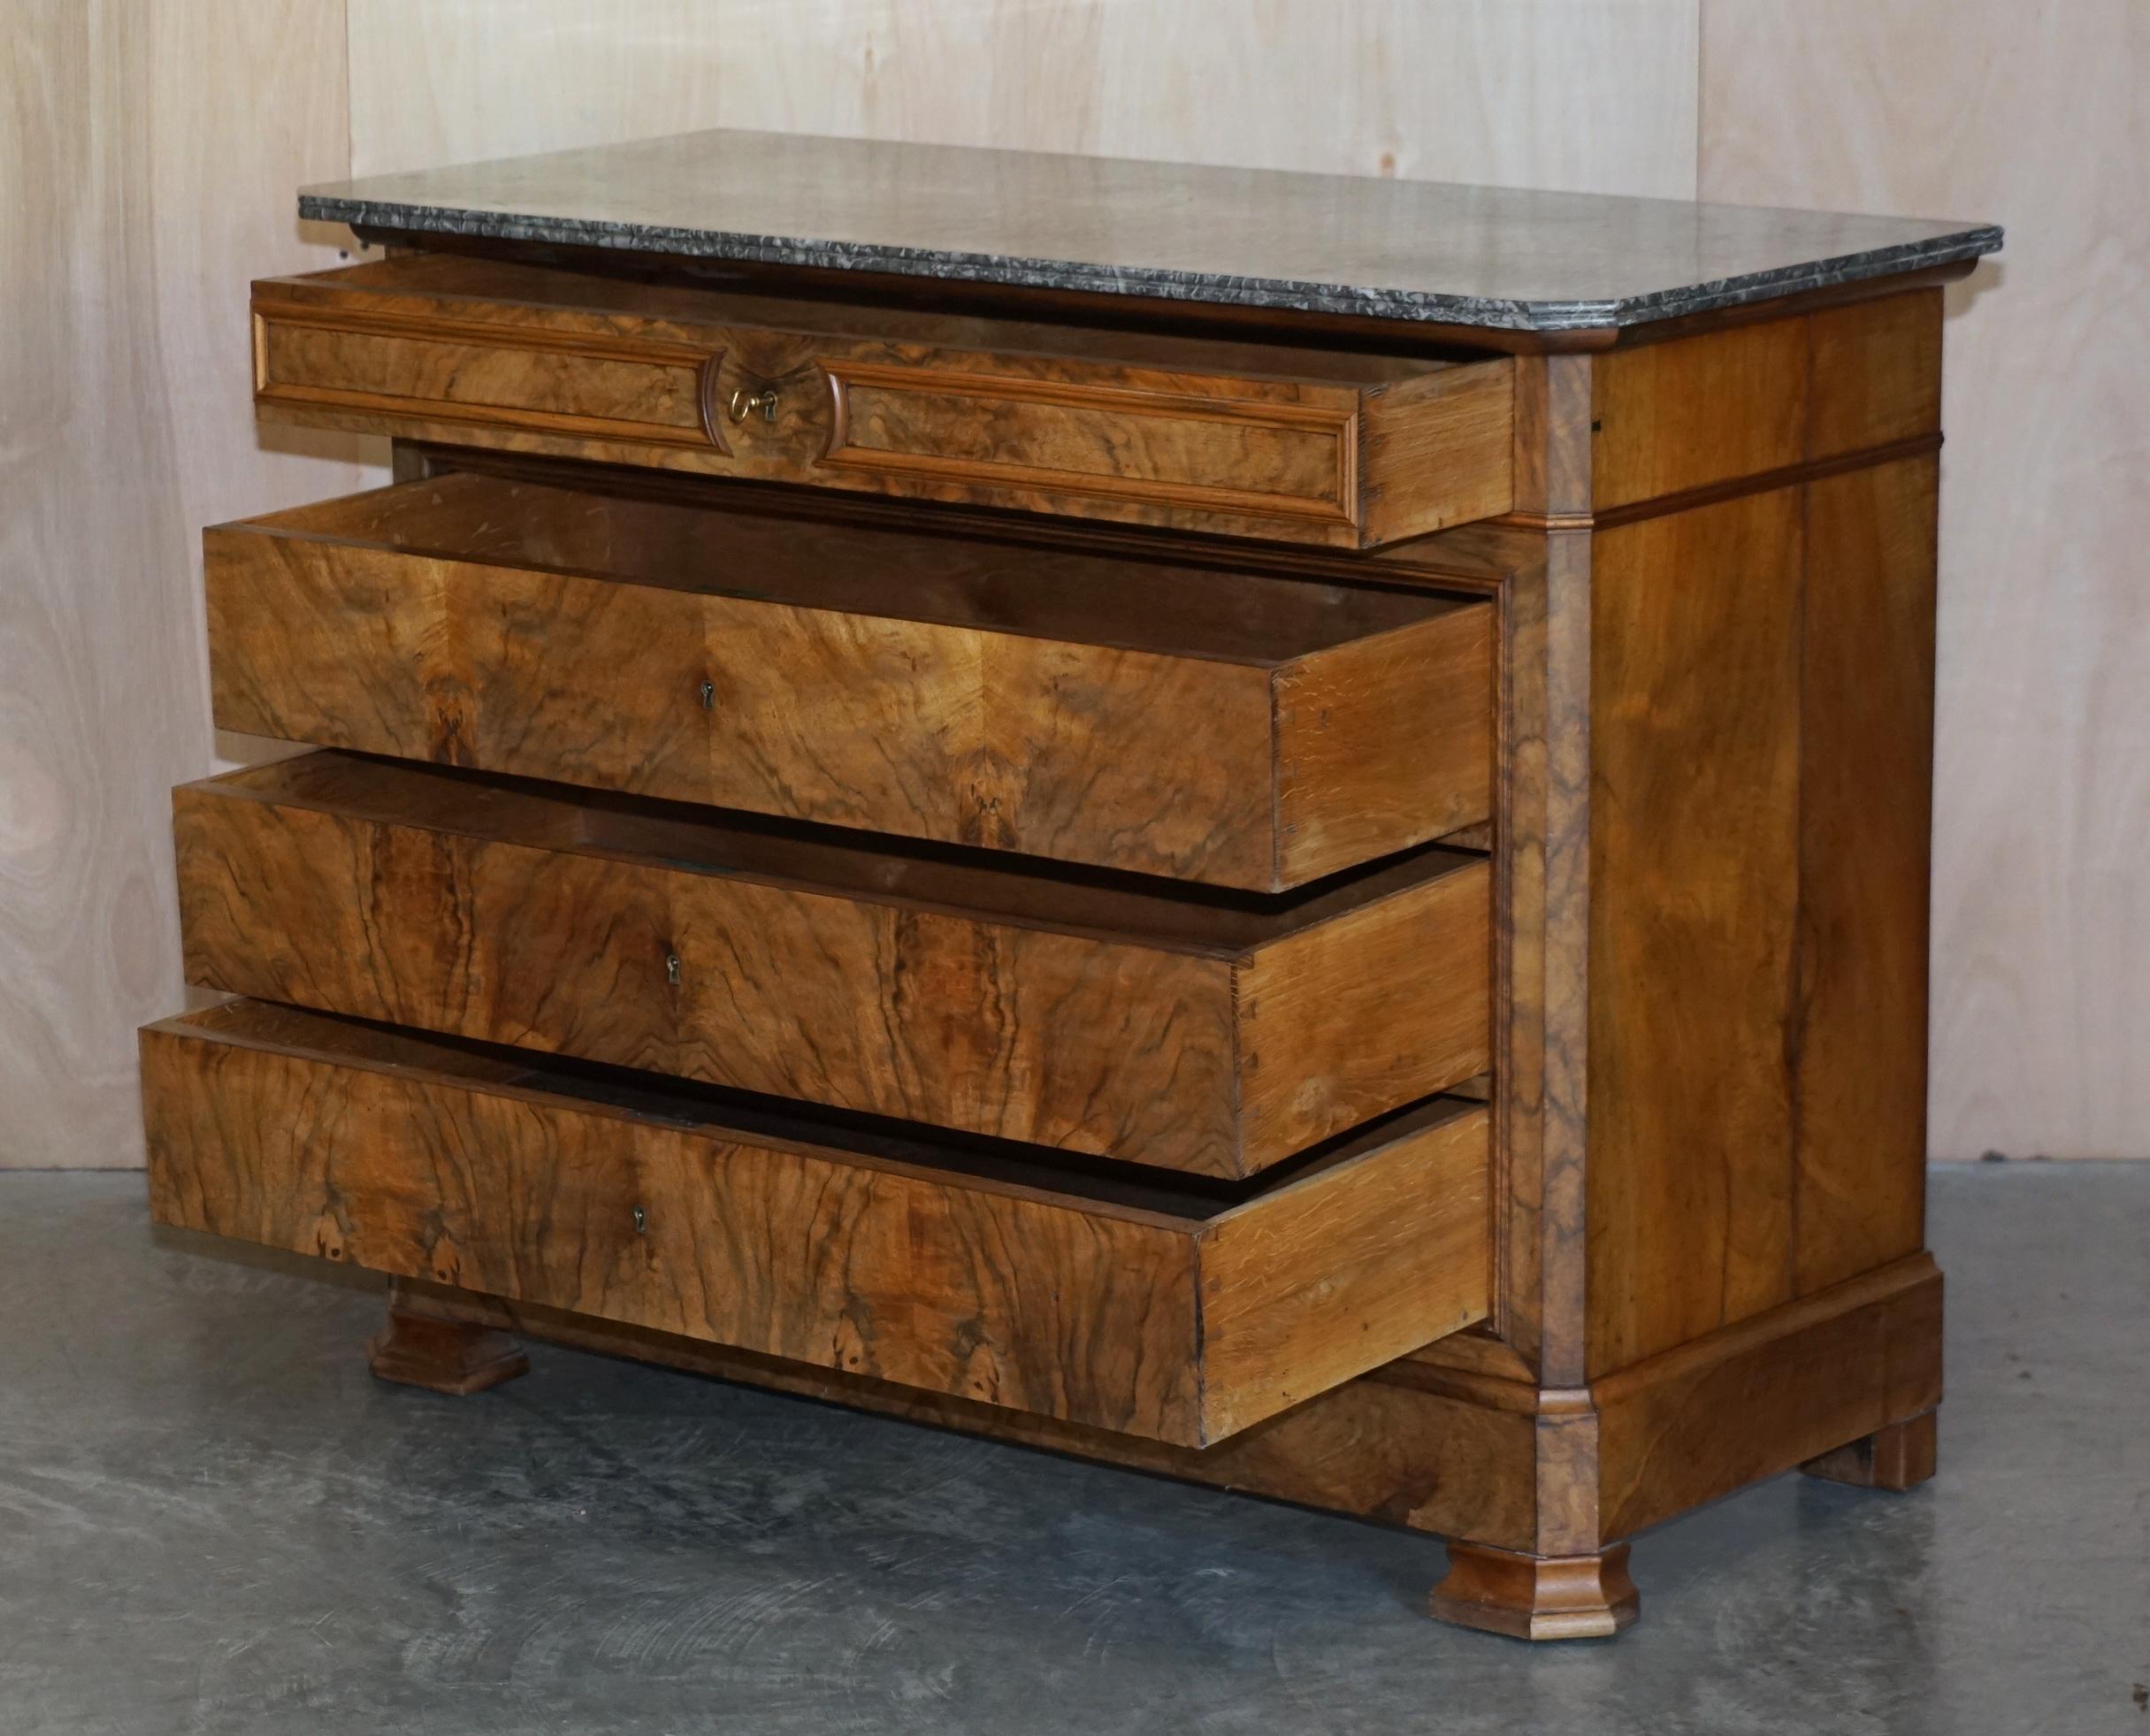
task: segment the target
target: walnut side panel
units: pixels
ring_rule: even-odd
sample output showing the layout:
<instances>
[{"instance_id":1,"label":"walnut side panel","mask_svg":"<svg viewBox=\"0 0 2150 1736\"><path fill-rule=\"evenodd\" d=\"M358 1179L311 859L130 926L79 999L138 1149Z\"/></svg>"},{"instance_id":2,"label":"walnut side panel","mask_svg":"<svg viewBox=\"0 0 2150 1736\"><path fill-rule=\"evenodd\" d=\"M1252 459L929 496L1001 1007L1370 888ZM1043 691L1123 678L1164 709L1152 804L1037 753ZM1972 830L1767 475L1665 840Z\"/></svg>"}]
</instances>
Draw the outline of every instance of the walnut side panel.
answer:
<instances>
[{"instance_id":1,"label":"walnut side panel","mask_svg":"<svg viewBox=\"0 0 2150 1736\"><path fill-rule=\"evenodd\" d=\"M1809 362L1805 321L1794 318L1747 325L1613 351L1593 360L1592 467L1594 506L1599 511L1794 465L1804 456Z\"/></svg>"},{"instance_id":2,"label":"walnut side panel","mask_svg":"<svg viewBox=\"0 0 2150 1736\"><path fill-rule=\"evenodd\" d=\"M1635 524L1595 538L1593 590L1588 1237L1589 1372L1608 1372L1789 1298L1792 1289L1795 911L1799 861L1801 519L1799 491L1779 490Z\"/></svg>"},{"instance_id":3,"label":"walnut side panel","mask_svg":"<svg viewBox=\"0 0 2150 1736\"><path fill-rule=\"evenodd\" d=\"M1940 427L1942 292L1925 288L1794 316L1617 350L1595 360L1592 452L1595 507L1601 513L1764 479L1779 483L1801 479L1800 469L1932 442Z\"/></svg>"},{"instance_id":4,"label":"walnut side panel","mask_svg":"<svg viewBox=\"0 0 2150 1736\"><path fill-rule=\"evenodd\" d=\"M1926 1144L1928 953L1938 462L1922 458L1819 480L1808 488L1797 1066L1797 1166L1793 1230L1796 1289L1803 1295L1914 1251L1923 1243Z\"/></svg>"},{"instance_id":5,"label":"walnut side panel","mask_svg":"<svg viewBox=\"0 0 2150 1736\"><path fill-rule=\"evenodd\" d=\"M1912 1254L1923 1241L1927 927L1931 814L1940 297L1924 290L1802 317L1810 364L1802 451L1821 464L1787 486L1622 525L1596 536L1592 1072L1595 1101L1589 1219L1592 1373L1599 1375Z\"/></svg>"},{"instance_id":6,"label":"walnut side panel","mask_svg":"<svg viewBox=\"0 0 2150 1736\"><path fill-rule=\"evenodd\" d=\"M1810 460L1871 449L1936 432L1940 429L1943 295L1940 289L1927 289L1815 313L1808 318L1812 378L1805 453Z\"/></svg>"}]
</instances>

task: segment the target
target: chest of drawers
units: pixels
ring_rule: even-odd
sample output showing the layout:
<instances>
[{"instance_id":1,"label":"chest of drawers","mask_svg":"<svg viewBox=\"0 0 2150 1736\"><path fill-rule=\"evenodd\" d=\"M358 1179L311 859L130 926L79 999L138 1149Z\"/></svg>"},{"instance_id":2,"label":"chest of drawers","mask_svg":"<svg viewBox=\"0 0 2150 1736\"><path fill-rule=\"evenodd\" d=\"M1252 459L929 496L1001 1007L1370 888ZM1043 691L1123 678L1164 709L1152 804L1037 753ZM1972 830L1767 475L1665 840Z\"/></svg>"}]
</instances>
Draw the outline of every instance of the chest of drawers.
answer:
<instances>
[{"instance_id":1,"label":"chest of drawers","mask_svg":"<svg viewBox=\"0 0 2150 1736\"><path fill-rule=\"evenodd\" d=\"M1436 1615L1533 1639L1609 1634L1634 1615L1627 1540L1686 1508L1787 1468L1898 1488L1932 1472L1940 1281L1922 1245L1925 892L1942 284L1999 243L1991 229L715 134L329 189L307 204L390 249L348 270L254 286L254 381L263 417L390 436L392 485L209 530L204 557L215 720L313 751L176 792L175 844L188 979L235 998L142 1034L152 1204L159 1220L389 1274L382 1377L466 1394L521 1372L517 1336L556 1340L1395 1522L1450 1540Z\"/></svg>"}]
</instances>

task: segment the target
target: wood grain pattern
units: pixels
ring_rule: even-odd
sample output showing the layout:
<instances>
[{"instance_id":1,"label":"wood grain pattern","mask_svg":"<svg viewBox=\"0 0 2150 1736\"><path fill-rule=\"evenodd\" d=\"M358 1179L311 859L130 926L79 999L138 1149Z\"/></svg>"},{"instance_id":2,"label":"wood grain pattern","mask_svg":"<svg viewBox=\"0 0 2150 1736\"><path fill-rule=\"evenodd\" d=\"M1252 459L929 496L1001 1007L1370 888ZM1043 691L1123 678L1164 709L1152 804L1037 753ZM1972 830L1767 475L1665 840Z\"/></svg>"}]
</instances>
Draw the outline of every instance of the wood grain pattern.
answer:
<instances>
[{"instance_id":1,"label":"wood grain pattern","mask_svg":"<svg viewBox=\"0 0 2150 1736\"><path fill-rule=\"evenodd\" d=\"M1593 492L1598 524L1606 528L1641 515L1650 501L1660 510L1704 503L1713 494L1767 490L1909 447L1931 448L1940 432L1941 290L1866 286L1873 299L1775 317L1758 312L1725 329L1650 340L1600 357L1593 368Z\"/></svg>"},{"instance_id":2,"label":"wood grain pattern","mask_svg":"<svg viewBox=\"0 0 2150 1736\"><path fill-rule=\"evenodd\" d=\"M1246 1143L1255 1151L1296 1150L1358 1122L1377 1104L1411 1101L1417 1082L1439 1077L1442 1090L1482 1069L1489 1054L1490 874L1481 862L1412 892L1374 900L1251 954L1235 977L1236 1038Z\"/></svg>"},{"instance_id":3,"label":"wood grain pattern","mask_svg":"<svg viewBox=\"0 0 2150 1736\"><path fill-rule=\"evenodd\" d=\"M1168 565L669 503L463 474L212 530L205 538L212 694L219 723L248 732L1262 890L1282 890L1473 823L1489 811L1491 679L1485 608L1438 596L1273 580L1207 560Z\"/></svg>"},{"instance_id":4,"label":"wood grain pattern","mask_svg":"<svg viewBox=\"0 0 2150 1736\"><path fill-rule=\"evenodd\" d=\"M1585 1379L1587 1182L1589 1101L1590 935L1593 536L1575 522L1588 512L1590 470L1591 361L1549 357L1519 373L1534 454L1526 462L1532 491L1522 504L1554 528L1539 539L1539 561L1518 569L1501 599L1498 908L1495 981L1503 1336L1548 1387L1572 1390Z\"/></svg>"},{"instance_id":5,"label":"wood grain pattern","mask_svg":"<svg viewBox=\"0 0 2150 1736\"><path fill-rule=\"evenodd\" d=\"M1930 1257L1921 1254L1871 1272L1647 1361L1594 1385L1600 1420L1599 1497L1605 1538L1628 1537L1675 1514L1935 1408L1940 1398L1942 1281Z\"/></svg>"},{"instance_id":6,"label":"wood grain pattern","mask_svg":"<svg viewBox=\"0 0 2150 1736\"><path fill-rule=\"evenodd\" d=\"M898 493L911 478L987 483L1018 490L1096 494L1167 505L1213 506L1329 524L1350 524L1357 516L1358 407L1317 404L1266 407L1255 414L1219 414L1243 408L1193 391L1176 394L1096 382L1006 379L999 364L988 378L947 367L876 365L836 359L825 367L834 406L824 466L888 480Z\"/></svg>"},{"instance_id":7,"label":"wood grain pattern","mask_svg":"<svg viewBox=\"0 0 2150 1736\"><path fill-rule=\"evenodd\" d=\"M295 271L335 263L336 237L292 222L292 187L345 172L344 23L340 0L142 8L34 3L8 8L0 80L0 302L9 312L0 337L0 1167L136 1166L142 1161L131 1028L174 1006L182 994L165 841L170 784L211 770L218 753L203 709L197 579L187 551L194 526L207 518L361 485L348 441L256 443L235 288L249 265Z\"/></svg>"},{"instance_id":8,"label":"wood grain pattern","mask_svg":"<svg viewBox=\"0 0 2150 1736\"><path fill-rule=\"evenodd\" d=\"M1433 1593L1429 1608L1435 1617L1452 1625L1534 1641L1611 1637L1636 1620L1640 1600L1628 1570L1626 1544L1582 1556L1542 1556L1457 1543L1450 1546L1450 1571Z\"/></svg>"},{"instance_id":9,"label":"wood grain pattern","mask_svg":"<svg viewBox=\"0 0 2150 1736\"><path fill-rule=\"evenodd\" d=\"M1369 547L1408 539L1428 530L1488 518L1508 512L1514 504L1513 454L1514 363L1496 370L1480 363L1450 368L1387 387L1368 400L1363 431L1364 512Z\"/></svg>"},{"instance_id":10,"label":"wood grain pattern","mask_svg":"<svg viewBox=\"0 0 2150 1736\"><path fill-rule=\"evenodd\" d=\"M1495 1182L1491 1199L1498 1289L1490 1342L1467 1347L1476 1361L1496 1356L1511 1373L1534 1376L1543 1350L1549 1050L1558 1067L1558 1032L1548 1024L1549 951L1564 944L1548 917L1549 874L1564 879L1557 838L1572 835L1587 848L1587 828L1572 829L1552 774L1572 759L1566 724L1579 717L1587 730L1587 708L1572 706L1554 689L1549 650L1555 614L1573 614L1577 550L1587 599L1588 536L1532 534L1530 558L1515 562L1497 600L1494 860L1496 914L1492 954L1493 1066L1488 1085L1495 1113ZM1519 359L1515 424L1518 513L1544 523L1572 515L1568 471L1575 470L1587 492L1589 362L1573 358ZM1587 804L1587 775L1574 789Z\"/></svg>"},{"instance_id":11,"label":"wood grain pattern","mask_svg":"<svg viewBox=\"0 0 2150 1736\"><path fill-rule=\"evenodd\" d=\"M1427 632L1392 631L1351 643L1280 670L1273 689L1276 749L1275 810L1281 880L1295 884L1388 852L1397 839L1450 834L1491 813L1494 612L1481 608L1456 619L1438 639Z\"/></svg>"},{"instance_id":12,"label":"wood grain pattern","mask_svg":"<svg viewBox=\"0 0 2150 1736\"><path fill-rule=\"evenodd\" d=\"M917 1142L831 1143L832 1129L764 1114L737 1127L720 1110L644 1089L616 1107L568 1076L281 1008L235 1001L142 1034L153 1211L159 1221L616 1320L1184 1446L1203 1446L1484 1312L1482 1214L1436 1204L1483 1188L1485 1110L1455 1103L1419 1110L1337 1150L1277 1190L1236 1205L1064 1175L976 1159L943 1166ZM1345 1235L1307 1243L1282 1228L1308 1217ZM1222 1357L1204 1335L1205 1309L1228 1322ZM1232 1242L1260 1244L1255 1267Z\"/></svg>"},{"instance_id":13,"label":"wood grain pattern","mask_svg":"<svg viewBox=\"0 0 2150 1736\"><path fill-rule=\"evenodd\" d=\"M579 346L532 335L518 343L485 324L448 317L425 321L351 315L279 301L275 281L256 286L256 401L297 411L310 404L363 409L375 400L394 403L431 422L465 424L467 438L493 424L570 437L585 433L600 440L668 443L706 453L715 449L700 411L702 370L719 352L715 345L624 341L594 333ZM361 273L409 268L395 263L349 268Z\"/></svg>"},{"instance_id":14,"label":"wood grain pattern","mask_svg":"<svg viewBox=\"0 0 2150 1736\"><path fill-rule=\"evenodd\" d=\"M1460 1334L1414 1354L1414 1359L1575 1390L1586 1379L1585 1190L1588 1105L1591 608L1590 358L1523 357L1518 367L1518 521L1541 527L1519 534L1498 599L1496 899L1493 970L1495 1059L1488 1089L1496 1111L1495 1240L1499 1250L1497 1317L1490 1335Z\"/></svg>"},{"instance_id":15,"label":"wood grain pattern","mask_svg":"<svg viewBox=\"0 0 2150 1736\"><path fill-rule=\"evenodd\" d=\"M1599 538L1594 753L1601 814L1593 856L1594 1095L1590 1198L1591 1370L1600 1373L1915 1252L1923 1242L1925 960L1935 464L1909 458L1618 529ZM1923 348L1936 308L1902 342Z\"/></svg>"},{"instance_id":16,"label":"wood grain pattern","mask_svg":"<svg viewBox=\"0 0 2150 1736\"><path fill-rule=\"evenodd\" d=\"M1931 288L1814 314L1807 320L1810 379L1803 456L1812 460L1870 449L1940 430L1943 291Z\"/></svg>"},{"instance_id":17,"label":"wood grain pattern","mask_svg":"<svg viewBox=\"0 0 2150 1736\"><path fill-rule=\"evenodd\" d=\"M1216 323L1208 306L1173 321L1070 320L1051 290L982 306L868 272L842 279L871 287L853 300L769 287L761 277L631 267L604 249L530 249L463 237L469 247L390 251L340 270L257 281L256 289L281 319L336 332L414 334L576 356L700 365L719 337L738 347L722 359L746 379L786 388L826 386L827 365L815 358L824 340L856 355L848 365L868 366L877 346L910 360L909 381L927 356L968 386L1021 388L1040 401L1113 390L1090 376L1058 380L1054 371L1082 363L1106 375L1123 369L1159 390L1197 398L1215 417L1313 414L1300 394L1324 392L1334 409L1349 408L1356 393L1381 395L1413 382L1479 376L1477 369L1456 369L1454 347L1390 326L1389 344L1336 344L1297 318L1251 328ZM775 418L761 406L734 419L726 393L715 401L717 427L703 431L720 448L746 428L799 461L827 442L826 405L805 421L784 416L782 389ZM692 420L684 410L663 417L666 426ZM529 387L541 394L556 389L534 377Z\"/></svg>"},{"instance_id":18,"label":"wood grain pattern","mask_svg":"<svg viewBox=\"0 0 2150 1736\"><path fill-rule=\"evenodd\" d=\"M2094 0L2040 12L1992 0L1907 0L1880 7L1835 0L1782 9L1708 0L1701 191L1706 199L1894 211L1973 210L2008 226L2007 256L1948 292L1948 433L1941 492L1941 593L1935 781L1930 1150L1936 1156L2141 1157L2150 1144L2150 976L2140 968L2150 929L2140 841L2150 830L2150 696L2137 675L2150 630L2150 595L2137 577L2150 531L2150 497L2123 479L2150 473L2150 350L2139 323L2113 319L2150 267L2150 112L2139 95L2150 18L2134 0ZM1894 68L1881 102L1841 76L1847 65Z\"/></svg>"},{"instance_id":19,"label":"wood grain pattern","mask_svg":"<svg viewBox=\"0 0 2150 1736\"><path fill-rule=\"evenodd\" d=\"M1805 322L1797 319L1771 321L1611 352L1593 367L1593 504L1598 511L1795 464L1802 458L1809 373Z\"/></svg>"},{"instance_id":20,"label":"wood grain pattern","mask_svg":"<svg viewBox=\"0 0 2150 1736\"><path fill-rule=\"evenodd\" d=\"M985 349L945 347L930 316L807 302L755 304L695 287L650 289L605 278L471 258L417 256L254 286L256 404L264 418L715 474L1358 548L1506 511L1511 501L1511 363L1503 358L1459 363L1121 334L1113 327L1050 332L983 317L945 323Z\"/></svg>"},{"instance_id":21,"label":"wood grain pattern","mask_svg":"<svg viewBox=\"0 0 2150 1736\"><path fill-rule=\"evenodd\" d=\"M697 811L578 803L554 793L328 753L180 789L174 806L187 977L205 987L1169 1168L1242 1177L1482 1070L1488 1052L1488 869L1483 859L1437 848L1284 902L1180 895L1146 882L1094 883L747 826Z\"/></svg>"},{"instance_id":22,"label":"wood grain pattern","mask_svg":"<svg viewBox=\"0 0 2150 1736\"><path fill-rule=\"evenodd\" d=\"M1202 1250L1201 1302L1204 1366L1213 1435L1229 1434L1246 1423L1331 1388L1388 1358L1368 1359L1368 1342L1413 1347L1484 1319L1488 1311L1486 1179L1489 1116L1483 1106L1449 1103L1445 1120L1409 1138L1392 1138L1354 1161L1354 1186L1291 1186L1251 1202L1218 1221ZM1427 1313L1434 1288L1451 1312L1445 1319ZM1252 1393L1259 1408L1246 1415L1240 1393ZM1394 1216L1398 1200L1416 1201L1410 1212ZM1353 1322L1352 1336L1338 1334L1338 1320Z\"/></svg>"},{"instance_id":23,"label":"wood grain pattern","mask_svg":"<svg viewBox=\"0 0 2150 1736\"><path fill-rule=\"evenodd\" d=\"M1910 1254L1924 1244L1928 952L1938 464L1927 459L1887 465L1818 482L1806 490L1806 575L1803 614L1799 967L1793 1240L1795 1289L1803 1295Z\"/></svg>"},{"instance_id":24,"label":"wood grain pattern","mask_svg":"<svg viewBox=\"0 0 2150 1736\"><path fill-rule=\"evenodd\" d=\"M1792 1296L1794 1088L1790 1067L1799 845L1802 526L1799 493L1787 490L1643 522L1595 538L1593 591L1589 1224L1590 1371L1609 1372Z\"/></svg>"}]
</instances>

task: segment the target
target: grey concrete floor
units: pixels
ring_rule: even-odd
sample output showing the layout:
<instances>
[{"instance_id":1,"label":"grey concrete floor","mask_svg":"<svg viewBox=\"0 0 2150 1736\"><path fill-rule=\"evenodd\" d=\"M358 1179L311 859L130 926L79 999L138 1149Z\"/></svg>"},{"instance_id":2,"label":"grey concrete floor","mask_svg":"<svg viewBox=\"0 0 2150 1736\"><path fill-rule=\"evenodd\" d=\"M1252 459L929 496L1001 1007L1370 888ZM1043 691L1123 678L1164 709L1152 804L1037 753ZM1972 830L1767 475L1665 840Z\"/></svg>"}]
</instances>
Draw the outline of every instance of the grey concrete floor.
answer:
<instances>
[{"instance_id":1,"label":"grey concrete floor","mask_svg":"<svg viewBox=\"0 0 2150 1736\"><path fill-rule=\"evenodd\" d=\"M1433 1541L543 1346L529 1379L463 1402L375 1384L358 1351L380 1315L379 1295L149 1230L138 1175L0 1174L0 1732L494 1736L506 1732L1746 1732L2150 1733L2150 1166L1992 1165L1936 1173L1933 1239L1951 1278L1948 1383L1939 1480L1901 1497L1782 1479L1647 1535L1634 1550L1644 1618L1618 1641L1544 1649L1438 1627L1421 1612L1442 1553Z\"/></svg>"}]
</instances>

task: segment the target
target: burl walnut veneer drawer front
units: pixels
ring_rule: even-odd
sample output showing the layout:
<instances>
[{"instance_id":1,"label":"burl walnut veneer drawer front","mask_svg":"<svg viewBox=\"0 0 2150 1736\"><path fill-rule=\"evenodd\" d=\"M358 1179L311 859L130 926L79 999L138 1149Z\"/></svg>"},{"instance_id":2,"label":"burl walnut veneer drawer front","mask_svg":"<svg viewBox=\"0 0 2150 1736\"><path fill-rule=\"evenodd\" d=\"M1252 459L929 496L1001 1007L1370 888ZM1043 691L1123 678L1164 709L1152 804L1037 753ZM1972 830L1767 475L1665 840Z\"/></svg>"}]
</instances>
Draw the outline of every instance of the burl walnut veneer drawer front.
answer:
<instances>
[{"instance_id":1,"label":"burl walnut veneer drawer front","mask_svg":"<svg viewBox=\"0 0 2150 1736\"><path fill-rule=\"evenodd\" d=\"M1287 899L1259 899L1124 876L1062 874L945 851L875 849L832 834L646 802L567 798L556 789L331 753L305 756L181 788L174 798L183 933L188 980L222 990L1167 1168L1239 1178L1481 1072L1488 1065L1489 872L1484 858L1432 845Z\"/></svg>"},{"instance_id":2,"label":"burl walnut veneer drawer front","mask_svg":"<svg viewBox=\"0 0 2150 1736\"><path fill-rule=\"evenodd\" d=\"M270 418L612 462L1347 547L1368 547L1505 512L1512 503L1512 364L1504 358L1453 363L777 301L454 258L417 256L254 285L256 404Z\"/></svg>"},{"instance_id":3,"label":"burl walnut veneer drawer front","mask_svg":"<svg viewBox=\"0 0 2150 1736\"><path fill-rule=\"evenodd\" d=\"M1314 1157L1274 1187L1245 1195L1045 1168L995 1141L946 1146L888 1125L807 1119L631 1078L592 1077L516 1056L240 1000L145 1030L142 1067L153 1213L160 1222L607 1319L1182 1445L1204 1446L1482 1317L1487 1311L1487 1110L1447 1098L1404 1113Z\"/></svg>"},{"instance_id":4,"label":"burl walnut veneer drawer front","mask_svg":"<svg viewBox=\"0 0 2150 1736\"><path fill-rule=\"evenodd\" d=\"M1230 568L1060 553L996 541L820 524L769 509L718 509L463 474L400 486L206 532L208 610L215 721L239 731L1264 891L1285 889L1485 820L1490 801L1491 610L1486 603L1262 576Z\"/></svg>"}]
</instances>

